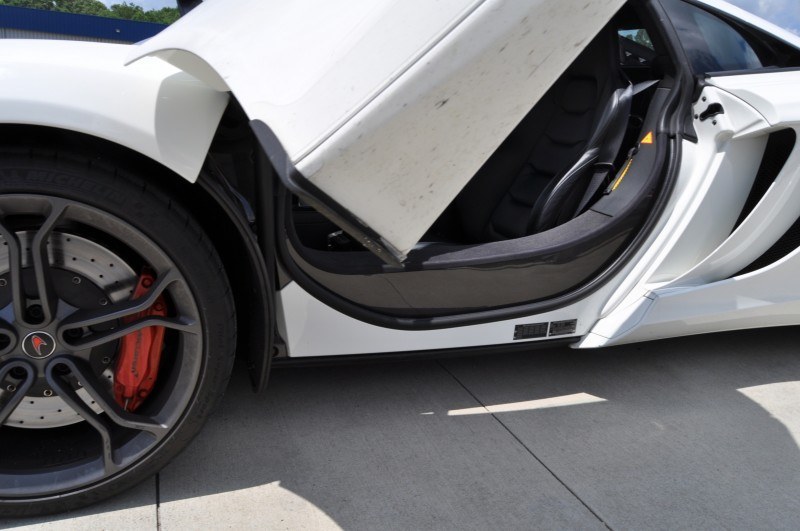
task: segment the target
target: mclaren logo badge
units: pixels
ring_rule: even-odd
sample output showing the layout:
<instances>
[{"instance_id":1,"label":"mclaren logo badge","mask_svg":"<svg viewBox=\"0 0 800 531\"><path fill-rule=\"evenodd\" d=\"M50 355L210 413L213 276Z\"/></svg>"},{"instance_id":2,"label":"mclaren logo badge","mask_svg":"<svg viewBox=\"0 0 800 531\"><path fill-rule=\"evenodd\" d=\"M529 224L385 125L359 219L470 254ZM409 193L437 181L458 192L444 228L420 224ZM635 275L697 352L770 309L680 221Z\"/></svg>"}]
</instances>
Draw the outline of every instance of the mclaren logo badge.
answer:
<instances>
[{"instance_id":1,"label":"mclaren logo badge","mask_svg":"<svg viewBox=\"0 0 800 531\"><path fill-rule=\"evenodd\" d=\"M56 345L54 338L49 333L38 331L27 335L23 341L22 346L24 353L30 357L36 359L43 359L48 357L54 353Z\"/></svg>"}]
</instances>

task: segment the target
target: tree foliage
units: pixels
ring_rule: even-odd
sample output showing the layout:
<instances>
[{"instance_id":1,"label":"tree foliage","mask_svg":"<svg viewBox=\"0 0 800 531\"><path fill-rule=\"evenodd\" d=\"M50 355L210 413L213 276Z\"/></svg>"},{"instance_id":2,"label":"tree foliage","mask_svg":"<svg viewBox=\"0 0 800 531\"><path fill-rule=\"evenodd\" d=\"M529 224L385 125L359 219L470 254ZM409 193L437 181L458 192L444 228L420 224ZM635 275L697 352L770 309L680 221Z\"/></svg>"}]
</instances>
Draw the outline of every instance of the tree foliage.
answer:
<instances>
[{"instance_id":1,"label":"tree foliage","mask_svg":"<svg viewBox=\"0 0 800 531\"><path fill-rule=\"evenodd\" d=\"M164 24L170 24L179 18L179 12L177 8L163 8L156 10L145 11L142 7L126 1L108 7L99 0L0 0L0 5L4 5L29 8L98 16Z\"/></svg>"},{"instance_id":2,"label":"tree foliage","mask_svg":"<svg viewBox=\"0 0 800 531\"><path fill-rule=\"evenodd\" d=\"M651 40L649 35L645 29L639 29L635 35L633 36L633 40L638 43L652 50L654 47Z\"/></svg>"}]
</instances>

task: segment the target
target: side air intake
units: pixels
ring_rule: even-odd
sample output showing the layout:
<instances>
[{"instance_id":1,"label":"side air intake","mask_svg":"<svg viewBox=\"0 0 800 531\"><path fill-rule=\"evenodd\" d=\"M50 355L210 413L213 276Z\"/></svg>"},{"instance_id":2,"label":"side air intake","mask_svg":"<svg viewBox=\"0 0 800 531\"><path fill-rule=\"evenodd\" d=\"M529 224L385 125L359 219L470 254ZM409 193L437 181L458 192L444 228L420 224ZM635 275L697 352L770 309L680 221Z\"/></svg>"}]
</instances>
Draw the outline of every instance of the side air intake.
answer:
<instances>
[{"instance_id":1,"label":"side air intake","mask_svg":"<svg viewBox=\"0 0 800 531\"><path fill-rule=\"evenodd\" d=\"M796 132L792 129L785 129L770 134L760 166L748 197L732 232L736 230L739 226L761 200L784 166L790 155L796 142Z\"/></svg>"},{"instance_id":2,"label":"side air intake","mask_svg":"<svg viewBox=\"0 0 800 531\"><path fill-rule=\"evenodd\" d=\"M771 133L762 162L749 196L737 223L737 227L749 214L764 195L785 164L791 153L796 141L796 133L792 128ZM754 261L733 276L739 276L766 267L788 255L800 246L800 217L780 238L777 242Z\"/></svg>"},{"instance_id":3,"label":"side air intake","mask_svg":"<svg viewBox=\"0 0 800 531\"><path fill-rule=\"evenodd\" d=\"M739 276L766 267L791 253L800 246L800 217L776 243L757 259L733 276Z\"/></svg>"}]
</instances>

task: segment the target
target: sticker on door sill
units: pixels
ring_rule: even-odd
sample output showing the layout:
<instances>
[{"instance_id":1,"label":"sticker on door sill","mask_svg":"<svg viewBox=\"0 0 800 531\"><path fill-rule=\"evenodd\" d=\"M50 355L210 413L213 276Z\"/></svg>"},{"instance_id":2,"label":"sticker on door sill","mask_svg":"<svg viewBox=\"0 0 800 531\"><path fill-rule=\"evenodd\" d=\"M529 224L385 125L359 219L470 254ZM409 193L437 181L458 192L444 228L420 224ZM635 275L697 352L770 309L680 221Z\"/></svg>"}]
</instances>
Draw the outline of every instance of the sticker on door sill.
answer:
<instances>
[{"instance_id":1,"label":"sticker on door sill","mask_svg":"<svg viewBox=\"0 0 800 531\"><path fill-rule=\"evenodd\" d=\"M577 319L571 320L550 322L549 336L556 336L574 334L577 328Z\"/></svg>"},{"instance_id":2,"label":"sticker on door sill","mask_svg":"<svg viewBox=\"0 0 800 531\"><path fill-rule=\"evenodd\" d=\"M514 340L538 338L546 337L548 330L548 322L538 323L519 325L515 326L514 333Z\"/></svg>"},{"instance_id":3,"label":"sticker on door sill","mask_svg":"<svg viewBox=\"0 0 800 531\"><path fill-rule=\"evenodd\" d=\"M545 322L525 324L515 326L513 339L518 340L531 339L574 334L577 328L577 319L571 319L573 320L556 321L549 323Z\"/></svg>"}]
</instances>

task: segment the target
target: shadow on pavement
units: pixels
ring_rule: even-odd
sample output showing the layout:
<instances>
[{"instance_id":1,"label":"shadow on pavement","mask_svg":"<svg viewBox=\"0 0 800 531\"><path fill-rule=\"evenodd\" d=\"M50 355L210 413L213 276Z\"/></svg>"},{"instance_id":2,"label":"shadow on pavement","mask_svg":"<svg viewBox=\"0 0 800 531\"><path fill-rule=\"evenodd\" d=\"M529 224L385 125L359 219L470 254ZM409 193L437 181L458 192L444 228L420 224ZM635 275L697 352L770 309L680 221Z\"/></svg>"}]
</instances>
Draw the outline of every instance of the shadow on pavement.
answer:
<instances>
[{"instance_id":1,"label":"shadow on pavement","mask_svg":"<svg viewBox=\"0 0 800 531\"><path fill-rule=\"evenodd\" d=\"M446 363L448 369L487 406L583 393L606 401L577 405L496 414L501 421L613 528L743 528L796 529L800 514L797 493L800 489L800 353L797 347L800 331L797 327L702 336L627 346L602 351L507 357L489 360L464 359Z\"/></svg>"},{"instance_id":2,"label":"shadow on pavement","mask_svg":"<svg viewBox=\"0 0 800 531\"><path fill-rule=\"evenodd\" d=\"M800 434L800 358L797 351L798 328L789 328L692 337L587 352L562 349L508 355L275 370L266 395L251 395L245 376L239 369L221 406L195 443L160 474L160 523L161 527L302 528L605 528L676 528L789 528L800 519L800 464L797 439ZM134 498L124 496L91 510L98 516ZM0 522L0 527L32 522ZM71 515L51 518L58 523Z\"/></svg>"}]
</instances>

